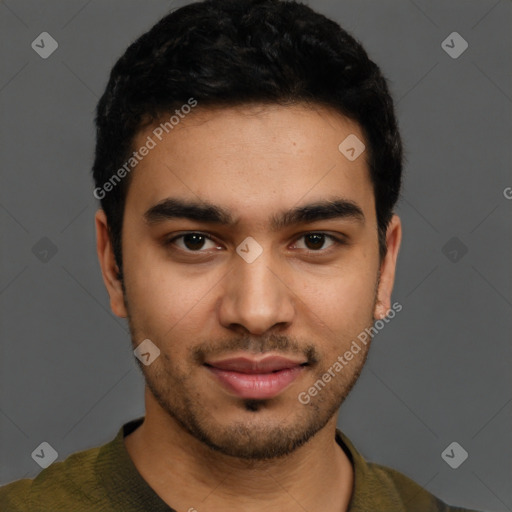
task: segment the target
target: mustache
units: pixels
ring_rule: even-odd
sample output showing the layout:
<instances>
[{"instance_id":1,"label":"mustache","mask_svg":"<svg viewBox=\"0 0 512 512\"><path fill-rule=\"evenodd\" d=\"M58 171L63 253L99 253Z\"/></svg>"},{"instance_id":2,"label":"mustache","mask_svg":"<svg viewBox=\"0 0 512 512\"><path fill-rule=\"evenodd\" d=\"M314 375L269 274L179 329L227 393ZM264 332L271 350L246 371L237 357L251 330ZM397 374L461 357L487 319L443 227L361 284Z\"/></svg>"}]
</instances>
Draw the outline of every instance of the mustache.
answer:
<instances>
[{"instance_id":1,"label":"mustache","mask_svg":"<svg viewBox=\"0 0 512 512\"><path fill-rule=\"evenodd\" d=\"M268 334L270 335L256 338L252 336L247 336L227 339L216 342L204 342L190 349L191 356L195 363L202 366L209 359L218 356L226 355L233 352L242 351L250 353L255 355L270 352L277 352L282 356L300 355L304 356L310 365L315 365L320 360L320 356L314 345L310 344L301 344L287 336L275 334Z\"/></svg>"}]
</instances>

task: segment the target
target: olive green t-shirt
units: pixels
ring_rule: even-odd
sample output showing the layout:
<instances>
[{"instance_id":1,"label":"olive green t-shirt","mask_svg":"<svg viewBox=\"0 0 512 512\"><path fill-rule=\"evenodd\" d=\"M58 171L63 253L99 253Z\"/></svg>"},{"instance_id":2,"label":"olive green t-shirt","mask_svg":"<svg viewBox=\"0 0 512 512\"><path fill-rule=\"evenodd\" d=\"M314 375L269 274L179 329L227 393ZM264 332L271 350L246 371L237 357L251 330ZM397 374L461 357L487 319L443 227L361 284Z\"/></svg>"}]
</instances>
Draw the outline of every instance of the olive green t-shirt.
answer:
<instances>
[{"instance_id":1,"label":"olive green t-shirt","mask_svg":"<svg viewBox=\"0 0 512 512\"><path fill-rule=\"evenodd\" d=\"M139 418L123 425L113 440L105 445L73 454L63 461L55 462L45 469L34 479L22 479L0 487L0 512L176 512L160 498L138 472L125 448L123 438L140 426L144 418ZM467 509L449 507L406 476L394 470L365 460L341 431L337 430L336 440L352 462L354 469L354 486L348 512L472 512Z\"/></svg>"}]
</instances>

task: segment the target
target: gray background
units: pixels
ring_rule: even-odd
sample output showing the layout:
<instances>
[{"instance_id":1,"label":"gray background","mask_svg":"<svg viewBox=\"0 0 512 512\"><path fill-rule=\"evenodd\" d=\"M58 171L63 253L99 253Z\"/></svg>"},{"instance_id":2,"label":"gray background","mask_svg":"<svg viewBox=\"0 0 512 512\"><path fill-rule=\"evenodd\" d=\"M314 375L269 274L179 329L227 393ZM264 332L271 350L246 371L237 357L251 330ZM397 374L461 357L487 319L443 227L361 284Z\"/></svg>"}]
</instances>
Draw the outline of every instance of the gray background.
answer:
<instances>
[{"instance_id":1,"label":"gray background","mask_svg":"<svg viewBox=\"0 0 512 512\"><path fill-rule=\"evenodd\" d=\"M403 197L398 208L405 230L394 297L404 308L375 338L368 365L342 409L338 423L366 458L398 469L447 502L490 511L512 510L511 273L512 203L503 192L512 185L511 164L512 100L511 33L512 5L509 0L377 0L313 1L308 4L333 18L360 40L391 82L407 156ZM0 103L1 188L0 193L1 250L0 299L0 484L40 472L30 453L43 441L50 442L63 460L68 454L110 441L124 421L143 415L143 380L132 355L126 322L111 314L96 255L93 215L97 207L90 175L94 147L93 112L112 66L130 42L170 10L187 2L145 1L6 1L0 3L1 54ZM458 469L450 469L440 454L454 440L463 446L470 456ZM47 59L42 59L30 45L45 30L56 39L60 47ZM455 30L470 44L460 58L452 59L440 45Z\"/></svg>"}]
</instances>

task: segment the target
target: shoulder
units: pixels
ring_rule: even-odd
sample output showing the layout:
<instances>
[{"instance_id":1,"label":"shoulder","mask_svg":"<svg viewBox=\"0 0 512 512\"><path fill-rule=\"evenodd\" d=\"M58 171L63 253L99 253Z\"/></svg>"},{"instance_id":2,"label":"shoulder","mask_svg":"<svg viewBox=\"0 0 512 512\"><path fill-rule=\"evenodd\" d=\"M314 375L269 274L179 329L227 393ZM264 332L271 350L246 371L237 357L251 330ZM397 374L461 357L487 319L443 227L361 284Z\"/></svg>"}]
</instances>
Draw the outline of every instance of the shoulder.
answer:
<instances>
[{"instance_id":1,"label":"shoulder","mask_svg":"<svg viewBox=\"0 0 512 512\"><path fill-rule=\"evenodd\" d=\"M403 505L405 510L409 510L413 505L415 510L423 512L477 512L469 509L450 506L429 492L413 480L397 470L376 463L368 462L368 469L375 479L381 483L383 488L388 489L390 493L396 494Z\"/></svg>"},{"instance_id":2,"label":"shoulder","mask_svg":"<svg viewBox=\"0 0 512 512\"><path fill-rule=\"evenodd\" d=\"M22 479L0 487L0 510L12 512L23 512L29 510L26 498L30 490L32 480L26 479Z\"/></svg>"},{"instance_id":3,"label":"shoulder","mask_svg":"<svg viewBox=\"0 0 512 512\"><path fill-rule=\"evenodd\" d=\"M382 512L408 512L412 510L416 512L477 512L467 509L459 508L448 505L425 489L413 480L402 473L389 467L372 462L368 462L358 451L346 435L337 429L337 442L345 451L353 464L354 472L354 485L350 511L357 512L371 510L378 510Z\"/></svg>"},{"instance_id":4,"label":"shoulder","mask_svg":"<svg viewBox=\"0 0 512 512\"><path fill-rule=\"evenodd\" d=\"M8 512L34 512L38 510L67 511L91 510L93 506L102 500L102 487L96 476L95 463L101 448L97 447L87 450L81 451L71 455L63 461L51 464L48 468L44 469L33 479L22 479L0 487L0 510Z\"/></svg>"}]
</instances>

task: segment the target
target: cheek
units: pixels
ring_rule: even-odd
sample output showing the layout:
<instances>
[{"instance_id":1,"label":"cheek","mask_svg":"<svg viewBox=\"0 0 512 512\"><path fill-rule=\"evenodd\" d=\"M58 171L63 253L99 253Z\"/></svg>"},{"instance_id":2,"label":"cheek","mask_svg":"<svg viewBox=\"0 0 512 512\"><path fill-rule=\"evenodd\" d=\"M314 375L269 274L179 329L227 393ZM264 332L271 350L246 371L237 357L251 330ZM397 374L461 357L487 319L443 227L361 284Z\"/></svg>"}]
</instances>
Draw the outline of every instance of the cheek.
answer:
<instances>
[{"instance_id":1,"label":"cheek","mask_svg":"<svg viewBox=\"0 0 512 512\"><path fill-rule=\"evenodd\" d=\"M303 278L300 295L306 309L304 314L308 316L311 322L324 324L323 329L320 324L318 327L324 330L329 339L336 343L349 337L356 337L371 321L375 300L375 290L377 282L377 269L357 269L353 266L347 267L335 274L331 274L328 279L310 276Z\"/></svg>"},{"instance_id":2,"label":"cheek","mask_svg":"<svg viewBox=\"0 0 512 512\"><path fill-rule=\"evenodd\" d=\"M184 266L176 266L159 254L158 258L150 251L138 250L131 258L127 258L125 266L126 285L131 315L139 328L144 329L155 336L174 336L173 329L179 327L180 332L187 330L187 326L191 324L198 325L200 316L208 305L208 299L222 276L217 272L203 272L200 276L191 274Z\"/></svg>"}]
</instances>

